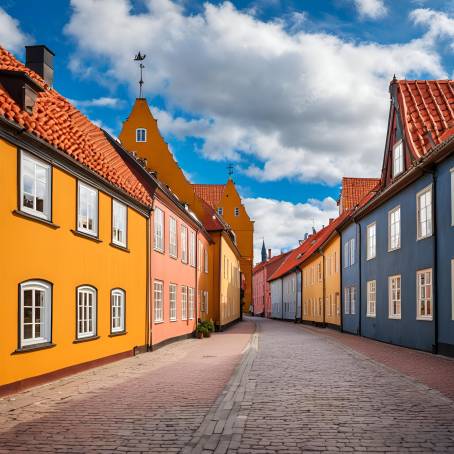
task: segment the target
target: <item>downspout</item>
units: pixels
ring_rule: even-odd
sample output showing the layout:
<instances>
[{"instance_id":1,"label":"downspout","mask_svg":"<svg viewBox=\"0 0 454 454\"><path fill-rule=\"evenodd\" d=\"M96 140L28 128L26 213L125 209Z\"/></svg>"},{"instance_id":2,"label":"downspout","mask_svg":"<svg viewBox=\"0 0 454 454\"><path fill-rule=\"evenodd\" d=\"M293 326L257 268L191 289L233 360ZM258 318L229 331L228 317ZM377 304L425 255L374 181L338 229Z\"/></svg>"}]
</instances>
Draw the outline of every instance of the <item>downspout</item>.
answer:
<instances>
[{"instance_id":1,"label":"downspout","mask_svg":"<svg viewBox=\"0 0 454 454\"><path fill-rule=\"evenodd\" d=\"M294 288L295 294L295 323L297 323L297 303L298 305L297 298L298 293L297 284L297 267L295 270L295 284Z\"/></svg>"},{"instance_id":2,"label":"downspout","mask_svg":"<svg viewBox=\"0 0 454 454\"><path fill-rule=\"evenodd\" d=\"M282 277L281 282L282 280L281 291L281 319L284 320L284 280Z\"/></svg>"},{"instance_id":3,"label":"downspout","mask_svg":"<svg viewBox=\"0 0 454 454\"><path fill-rule=\"evenodd\" d=\"M355 255L357 250L359 255L358 264L358 274L359 278L358 293L358 298L359 302L358 313L359 318L358 331L359 336L363 335L362 334L362 303L363 305L362 298L362 264L361 249L362 251L361 244L361 226L358 222L357 229L358 243L355 249ZM350 305L351 307L351 300Z\"/></svg>"},{"instance_id":4,"label":"downspout","mask_svg":"<svg viewBox=\"0 0 454 454\"><path fill-rule=\"evenodd\" d=\"M198 320L198 304L199 306L198 282L199 258L199 252L200 252L198 236L199 235L199 231L197 228L196 233L196 257L195 278L195 288L194 292L195 292L194 298L195 312L195 320L196 326L197 328ZM195 333L195 328L194 331Z\"/></svg>"},{"instance_id":5,"label":"downspout","mask_svg":"<svg viewBox=\"0 0 454 454\"><path fill-rule=\"evenodd\" d=\"M148 303L148 330L147 337L148 339L147 350L150 351L152 350L152 302L151 294L152 290L151 275L151 269L152 271L151 262L151 255L152 257L151 248L151 237L152 233L151 224L151 216L154 211L155 201L155 195L153 195L152 201L152 205L150 213L150 217L148 221L147 244L147 253L149 258L148 262L147 283L148 289L149 289L147 297Z\"/></svg>"},{"instance_id":6,"label":"downspout","mask_svg":"<svg viewBox=\"0 0 454 454\"><path fill-rule=\"evenodd\" d=\"M150 245L150 224L151 210L149 214L146 221L146 309L145 332L145 347L146 351L149 351L149 343L150 321L149 317L150 307L150 271L151 267L150 260L151 262Z\"/></svg>"},{"instance_id":7,"label":"downspout","mask_svg":"<svg viewBox=\"0 0 454 454\"><path fill-rule=\"evenodd\" d=\"M343 293L343 269L344 271L343 262L343 249L342 236L340 232L339 233L340 237L340 241L339 264L339 268L340 292L339 296L340 324L340 331L343 332L343 306L342 304L344 291ZM336 312L337 310L337 305L336 307Z\"/></svg>"},{"instance_id":8,"label":"downspout","mask_svg":"<svg viewBox=\"0 0 454 454\"><path fill-rule=\"evenodd\" d=\"M326 300L325 302L326 296L326 289L325 268L325 256L321 249L318 250L318 251L322 258L322 304L323 312L322 310L323 318L323 327L326 327L326 313L325 315L326 309Z\"/></svg>"},{"instance_id":9,"label":"downspout","mask_svg":"<svg viewBox=\"0 0 454 454\"><path fill-rule=\"evenodd\" d=\"M218 317L219 315L219 331L221 331L221 307L222 303L221 292L222 287L221 283L222 279L222 262L223 264L222 257L222 232L220 232L219 237L219 247L220 245L219 252L219 281L218 279L219 286L218 293L219 303L218 308L219 312Z\"/></svg>"}]
</instances>

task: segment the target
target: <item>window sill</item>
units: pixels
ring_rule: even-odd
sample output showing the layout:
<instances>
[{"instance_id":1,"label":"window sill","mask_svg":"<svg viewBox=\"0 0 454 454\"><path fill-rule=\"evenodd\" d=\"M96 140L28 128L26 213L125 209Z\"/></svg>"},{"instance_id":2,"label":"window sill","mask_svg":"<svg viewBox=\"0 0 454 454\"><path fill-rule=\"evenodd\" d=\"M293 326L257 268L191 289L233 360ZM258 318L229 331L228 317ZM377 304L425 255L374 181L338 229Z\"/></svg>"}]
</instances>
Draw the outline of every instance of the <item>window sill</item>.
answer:
<instances>
[{"instance_id":1,"label":"window sill","mask_svg":"<svg viewBox=\"0 0 454 454\"><path fill-rule=\"evenodd\" d=\"M419 241L430 238L434 235L432 234L428 235L419 237L418 236L416 240Z\"/></svg>"},{"instance_id":2,"label":"window sill","mask_svg":"<svg viewBox=\"0 0 454 454\"><path fill-rule=\"evenodd\" d=\"M130 251L127 247L111 242L110 245L111 246L117 249L121 250L125 252L130 253Z\"/></svg>"},{"instance_id":3,"label":"window sill","mask_svg":"<svg viewBox=\"0 0 454 454\"><path fill-rule=\"evenodd\" d=\"M388 319L391 320L401 320L401 317L399 316L389 316Z\"/></svg>"},{"instance_id":4,"label":"window sill","mask_svg":"<svg viewBox=\"0 0 454 454\"><path fill-rule=\"evenodd\" d=\"M374 257L368 257L367 256L366 261L370 261L376 258L376 256L372 256Z\"/></svg>"},{"instance_id":5,"label":"window sill","mask_svg":"<svg viewBox=\"0 0 454 454\"><path fill-rule=\"evenodd\" d=\"M153 248L154 251L159 253L163 254L166 252L162 249L156 248Z\"/></svg>"},{"instance_id":6,"label":"window sill","mask_svg":"<svg viewBox=\"0 0 454 454\"><path fill-rule=\"evenodd\" d=\"M76 236L78 236L82 238L88 239L97 243L101 243L103 241L99 239L99 238L86 233L71 229L71 232Z\"/></svg>"},{"instance_id":7,"label":"window sill","mask_svg":"<svg viewBox=\"0 0 454 454\"><path fill-rule=\"evenodd\" d=\"M376 318L376 315L372 314L367 314L366 317L369 318Z\"/></svg>"},{"instance_id":8,"label":"window sill","mask_svg":"<svg viewBox=\"0 0 454 454\"><path fill-rule=\"evenodd\" d=\"M40 350L52 348L56 346L57 345L50 342L45 342L47 343L43 343L25 346L19 348L10 354L13 354L11 355L26 353Z\"/></svg>"},{"instance_id":9,"label":"window sill","mask_svg":"<svg viewBox=\"0 0 454 454\"><path fill-rule=\"evenodd\" d=\"M61 227L60 226L55 224L52 222L43 218L38 217L28 213L18 210L14 210L13 209L12 214L16 216L25 218L26 219L40 223L49 227L53 229L57 229Z\"/></svg>"},{"instance_id":10,"label":"window sill","mask_svg":"<svg viewBox=\"0 0 454 454\"><path fill-rule=\"evenodd\" d=\"M115 337L125 335L127 334L127 331L120 331L118 332L111 332L108 337Z\"/></svg>"},{"instance_id":11,"label":"window sill","mask_svg":"<svg viewBox=\"0 0 454 454\"><path fill-rule=\"evenodd\" d=\"M75 339L73 342L73 344L76 344L85 342L92 341L96 340L100 338L101 337L96 335L94 336L87 337L85 338Z\"/></svg>"},{"instance_id":12,"label":"window sill","mask_svg":"<svg viewBox=\"0 0 454 454\"><path fill-rule=\"evenodd\" d=\"M431 317L417 317L416 320L419 321L425 321L432 322L433 320L433 318Z\"/></svg>"},{"instance_id":13,"label":"window sill","mask_svg":"<svg viewBox=\"0 0 454 454\"><path fill-rule=\"evenodd\" d=\"M164 322L164 320L160 321L154 321L155 326L157 324L163 324Z\"/></svg>"},{"instance_id":14,"label":"window sill","mask_svg":"<svg viewBox=\"0 0 454 454\"><path fill-rule=\"evenodd\" d=\"M169 257L176 260L179 258L175 255L173 255L169 253Z\"/></svg>"},{"instance_id":15,"label":"window sill","mask_svg":"<svg viewBox=\"0 0 454 454\"><path fill-rule=\"evenodd\" d=\"M175 323L173 322L177 322L177 321L176 317L175 319L170 319L170 322Z\"/></svg>"},{"instance_id":16,"label":"window sill","mask_svg":"<svg viewBox=\"0 0 454 454\"><path fill-rule=\"evenodd\" d=\"M401 249L401 247L396 247L398 248L388 249L387 252L389 253L397 251Z\"/></svg>"}]
</instances>

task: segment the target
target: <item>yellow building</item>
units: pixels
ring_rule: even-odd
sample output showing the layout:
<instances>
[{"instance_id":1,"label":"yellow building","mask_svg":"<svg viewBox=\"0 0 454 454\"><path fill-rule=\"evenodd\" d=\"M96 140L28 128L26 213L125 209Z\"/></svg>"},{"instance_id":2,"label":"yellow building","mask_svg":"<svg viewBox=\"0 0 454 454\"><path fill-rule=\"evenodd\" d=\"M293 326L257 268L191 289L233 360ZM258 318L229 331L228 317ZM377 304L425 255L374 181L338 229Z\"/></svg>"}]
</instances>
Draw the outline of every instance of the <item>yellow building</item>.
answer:
<instances>
[{"instance_id":1,"label":"yellow building","mask_svg":"<svg viewBox=\"0 0 454 454\"><path fill-rule=\"evenodd\" d=\"M126 153L118 153L102 130L93 124L50 86L50 82L20 63L4 49L0 47L0 68L9 70L0 74L0 213L0 234L5 240L2 247L0 268L3 296L2 318L4 325L0 345L0 395L97 364L134 354L146 347L147 261L148 220L151 204L151 197L131 170L133 159ZM47 48L35 45L33 50L45 57L49 57ZM19 97L16 87L22 87L27 96Z\"/></svg>"},{"instance_id":2,"label":"yellow building","mask_svg":"<svg viewBox=\"0 0 454 454\"><path fill-rule=\"evenodd\" d=\"M324 263L325 291L325 324L340 327L341 323L340 282L340 235L335 231L330 238L321 249L323 255Z\"/></svg>"}]
</instances>

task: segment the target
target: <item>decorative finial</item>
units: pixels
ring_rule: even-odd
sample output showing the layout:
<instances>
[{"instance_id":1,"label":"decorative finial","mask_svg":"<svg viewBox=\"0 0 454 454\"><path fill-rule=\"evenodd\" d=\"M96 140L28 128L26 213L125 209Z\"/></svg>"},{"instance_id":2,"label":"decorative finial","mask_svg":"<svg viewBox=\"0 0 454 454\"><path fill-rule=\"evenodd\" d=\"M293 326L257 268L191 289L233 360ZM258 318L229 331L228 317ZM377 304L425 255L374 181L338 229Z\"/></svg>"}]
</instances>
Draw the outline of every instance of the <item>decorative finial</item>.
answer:
<instances>
[{"instance_id":1,"label":"decorative finial","mask_svg":"<svg viewBox=\"0 0 454 454\"><path fill-rule=\"evenodd\" d=\"M141 55L140 50L136 56L135 54L134 61L135 61L141 62L139 63L140 72L139 91L139 98L142 98L142 87L144 82L143 81L143 69L146 67L141 63L146 57L146 54Z\"/></svg>"},{"instance_id":2,"label":"decorative finial","mask_svg":"<svg viewBox=\"0 0 454 454\"><path fill-rule=\"evenodd\" d=\"M233 174L234 170L234 168L232 164L229 164L227 167L228 174L229 178L231 178Z\"/></svg>"}]
</instances>

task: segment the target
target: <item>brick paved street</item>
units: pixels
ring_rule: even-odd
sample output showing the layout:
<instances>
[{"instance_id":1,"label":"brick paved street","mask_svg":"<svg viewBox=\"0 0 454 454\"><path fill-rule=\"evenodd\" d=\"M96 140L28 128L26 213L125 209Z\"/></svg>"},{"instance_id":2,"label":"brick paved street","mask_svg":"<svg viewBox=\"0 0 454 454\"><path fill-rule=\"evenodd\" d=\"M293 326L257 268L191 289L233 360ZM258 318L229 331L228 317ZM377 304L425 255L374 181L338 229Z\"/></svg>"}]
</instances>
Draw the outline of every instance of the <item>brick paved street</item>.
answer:
<instances>
[{"instance_id":1,"label":"brick paved street","mask_svg":"<svg viewBox=\"0 0 454 454\"><path fill-rule=\"evenodd\" d=\"M454 373L454 361L428 355L381 344L365 347L367 340L279 321L256 319L257 331L251 338L253 323L248 321L208 340L190 340L171 345L151 354L142 355L65 379L0 401L0 452L193 452L240 453L349 451L380 452L454 452L454 401L447 397L449 382L443 381L443 393L424 385L424 375L419 372L427 364L435 370ZM407 377L391 360L393 348L400 361L405 358ZM250 347L239 364L240 355L250 338ZM380 364L379 351L385 365Z\"/></svg>"}]
</instances>

